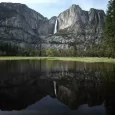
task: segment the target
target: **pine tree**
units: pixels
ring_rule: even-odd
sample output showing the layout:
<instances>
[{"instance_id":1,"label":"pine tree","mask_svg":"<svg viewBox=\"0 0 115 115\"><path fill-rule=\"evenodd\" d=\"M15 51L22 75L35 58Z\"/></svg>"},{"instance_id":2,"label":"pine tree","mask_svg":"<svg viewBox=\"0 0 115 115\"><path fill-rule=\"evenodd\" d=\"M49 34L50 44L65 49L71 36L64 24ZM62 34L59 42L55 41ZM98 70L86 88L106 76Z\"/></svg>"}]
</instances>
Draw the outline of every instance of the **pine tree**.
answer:
<instances>
[{"instance_id":1,"label":"pine tree","mask_svg":"<svg viewBox=\"0 0 115 115\"><path fill-rule=\"evenodd\" d=\"M108 9L107 10L106 17L105 32L105 42L107 50L106 49L106 54L112 57L115 57L115 0L110 0L108 4Z\"/></svg>"}]
</instances>

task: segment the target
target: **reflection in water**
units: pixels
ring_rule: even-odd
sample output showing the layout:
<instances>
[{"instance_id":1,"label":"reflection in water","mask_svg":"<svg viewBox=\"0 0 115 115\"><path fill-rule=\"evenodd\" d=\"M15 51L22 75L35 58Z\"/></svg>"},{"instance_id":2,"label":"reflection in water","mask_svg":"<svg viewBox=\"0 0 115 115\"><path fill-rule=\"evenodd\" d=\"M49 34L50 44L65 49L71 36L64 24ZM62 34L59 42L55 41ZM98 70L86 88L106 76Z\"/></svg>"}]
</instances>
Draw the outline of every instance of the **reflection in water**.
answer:
<instances>
[{"instance_id":1,"label":"reflection in water","mask_svg":"<svg viewBox=\"0 0 115 115\"><path fill-rule=\"evenodd\" d=\"M55 96L57 96L56 86L56 82L54 81L53 80L54 88Z\"/></svg>"},{"instance_id":2,"label":"reflection in water","mask_svg":"<svg viewBox=\"0 0 115 115\"><path fill-rule=\"evenodd\" d=\"M5 111L1 111L0 114L30 114L34 115L40 114L53 113L59 115L59 114L72 115L76 114L81 115L114 115L115 113L114 109L115 99L115 64L97 63L85 63L77 62L53 61L41 60L39 61L0 61L0 109ZM22 110L20 111L16 111L8 112L8 110Z\"/></svg>"}]
</instances>

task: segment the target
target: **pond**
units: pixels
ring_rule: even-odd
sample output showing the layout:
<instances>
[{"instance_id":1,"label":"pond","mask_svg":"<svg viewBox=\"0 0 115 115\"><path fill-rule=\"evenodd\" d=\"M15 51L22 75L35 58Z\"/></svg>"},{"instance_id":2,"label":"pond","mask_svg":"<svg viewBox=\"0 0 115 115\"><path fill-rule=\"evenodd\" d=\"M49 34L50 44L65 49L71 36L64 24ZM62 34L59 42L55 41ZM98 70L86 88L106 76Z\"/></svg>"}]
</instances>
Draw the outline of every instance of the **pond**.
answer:
<instances>
[{"instance_id":1,"label":"pond","mask_svg":"<svg viewBox=\"0 0 115 115\"><path fill-rule=\"evenodd\" d=\"M115 115L115 64L103 63L89 63L69 61L64 61L42 60L28 60L24 61L0 61L0 115L57 115Z\"/></svg>"}]
</instances>

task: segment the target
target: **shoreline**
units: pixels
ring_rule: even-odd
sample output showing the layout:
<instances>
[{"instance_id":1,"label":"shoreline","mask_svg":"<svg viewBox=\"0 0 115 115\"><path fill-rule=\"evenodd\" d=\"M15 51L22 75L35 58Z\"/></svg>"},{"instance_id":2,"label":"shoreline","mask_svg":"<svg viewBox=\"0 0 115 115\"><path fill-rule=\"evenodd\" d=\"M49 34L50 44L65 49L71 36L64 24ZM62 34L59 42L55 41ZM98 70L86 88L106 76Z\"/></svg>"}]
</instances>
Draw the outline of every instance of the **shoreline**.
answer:
<instances>
[{"instance_id":1,"label":"shoreline","mask_svg":"<svg viewBox=\"0 0 115 115\"><path fill-rule=\"evenodd\" d=\"M111 63L115 63L115 59L114 58L100 57L28 57L14 56L7 56L9 57L5 56L4 57L0 57L0 61L11 60L50 60L65 61L71 61L86 62L93 63L100 62Z\"/></svg>"}]
</instances>

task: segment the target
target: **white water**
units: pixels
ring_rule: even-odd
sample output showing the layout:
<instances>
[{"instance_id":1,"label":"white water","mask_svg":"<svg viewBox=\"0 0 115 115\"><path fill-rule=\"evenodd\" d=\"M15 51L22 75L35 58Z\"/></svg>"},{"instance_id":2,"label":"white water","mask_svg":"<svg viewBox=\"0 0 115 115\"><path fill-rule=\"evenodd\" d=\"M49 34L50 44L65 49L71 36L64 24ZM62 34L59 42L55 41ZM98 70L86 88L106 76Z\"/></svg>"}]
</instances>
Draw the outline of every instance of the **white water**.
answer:
<instances>
[{"instance_id":1,"label":"white water","mask_svg":"<svg viewBox=\"0 0 115 115\"><path fill-rule=\"evenodd\" d=\"M56 86L56 82L54 81L53 80L54 87L54 91L56 96L57 96Z\"/></svg>"},{"instance_id":2,"label":"white water","mask_svg":"<svg viewBox=\"0 0 115 115\"><path fill-rule=\"evenodd\" d=\"M56 19L54 31L54 34L57 33L57 28L58 20Z\"/></svg>"}]
</instances>

